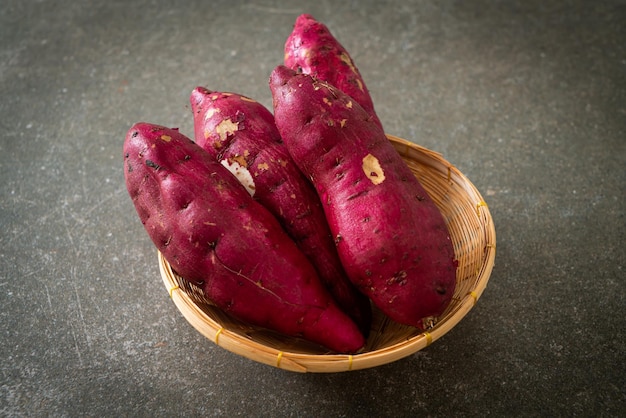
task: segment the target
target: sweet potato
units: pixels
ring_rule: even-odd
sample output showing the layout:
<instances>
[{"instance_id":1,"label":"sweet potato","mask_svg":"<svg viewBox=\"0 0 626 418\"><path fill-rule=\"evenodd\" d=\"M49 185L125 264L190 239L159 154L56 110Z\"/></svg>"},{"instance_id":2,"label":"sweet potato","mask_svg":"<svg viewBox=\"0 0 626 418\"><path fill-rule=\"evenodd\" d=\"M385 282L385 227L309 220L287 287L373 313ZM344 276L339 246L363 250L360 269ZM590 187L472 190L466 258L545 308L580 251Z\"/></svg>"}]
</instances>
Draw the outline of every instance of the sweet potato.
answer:
<instances>
[{"instance_id":1,"label":"sweet potato","mask_svg":"<svg viewBox=\"0 0 626 418\"><path fill-rule=\"evenodd\" d=\"M302 14L296 19L293 30L286 40L284 48L284 65L294 70L308 74L318 79L330 83L351 97L364 108L376 123L382 128L382 124L375 111L373 101L361 74L350 55L347 51L324 24L318 21L312 16L308 14Z\"/></svg>"},{"instance_id":2,"label":"sweet potato","mask_svg":"<svg viewBox=\"0 0 626 418\"><path fill-rule=\"evenodd\" d=\"M349 280L342 266L319 199L313 187L293 162L275 125L272 113L260 103L237 93L210 91L203 87L197 87L191 94L190 100L194 118L195 142L236 175L254 198L272 213L316 268L322 281L343 310L358 324L365 336L371 327L371 307L368 298L357 290Z\"/></svg>"},{"instance_id":3,"label":"sweet potato","mask_svg":"<svg viewBox=\"0 0 626 418\"><path fill-rule=\"evenodd\" d=\"M313 341L337 352L355 352L364 345L364 339L354 322L340 310L322 284L313 266L284 231L276 219L261 205L252 198L232 174L191 140L177 130L146 123L137 123L128 131L124 144L125 176L127 188L141 220L154 243L175 270L183 277L201 287L208 298L217 306L235 317L252 324Z\"/></svg>"},{"instance_id":4,"label":"sweet potato","mask_svg":"<svg viewBox=\"0 0 626 418\"><path fill-rule=\"evenodd\" d=\"M433 317L440 315L451 300L455 287L456 262L453 248L443 216L425 190L387 139L383 131L353 99L330 84L296 72L280 65L271 73L270 86L273 96L274 114L278 129L293 159L313 183L320 197L344 267L350 278L384 313L397 322L422 328Z\"/></svg>"}]
</instances>

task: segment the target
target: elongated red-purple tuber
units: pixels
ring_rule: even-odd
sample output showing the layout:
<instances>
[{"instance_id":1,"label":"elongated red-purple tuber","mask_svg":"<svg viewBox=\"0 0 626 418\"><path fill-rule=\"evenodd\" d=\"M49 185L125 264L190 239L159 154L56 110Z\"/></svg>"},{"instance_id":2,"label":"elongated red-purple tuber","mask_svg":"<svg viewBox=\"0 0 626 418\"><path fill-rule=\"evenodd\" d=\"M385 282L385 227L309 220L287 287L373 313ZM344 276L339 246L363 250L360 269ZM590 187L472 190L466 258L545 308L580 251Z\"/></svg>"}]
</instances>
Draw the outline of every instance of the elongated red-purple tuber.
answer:
<instances>
[{"instance_id":1,"label":"elongated red-purple tuber","mask_svg":"<svg viewBox=\"0 0 626 418\"><path fill-rule=\"evenodd\" d=\"M124 145L124 170L127 188L140 218L151 239L177 273L202 288L206 296L224 311L243 321L293 336L298 336L317 343L337 352L354 353L363 347L364 339L356 324L340 310L321 282L313 266L288 236L271 213L252 198L232 174L195 143L177 130L146 123L137 123L128 131Z\"/></svg>"},{"instance_id":2,"label":"elongated red-purple tuber","mask_svg":"<svg viewBox=\"0 0 626 418\"><path fill-rule=\"evenodd\" d=\"M322 202L330 228L335 238L339 255L350 279L363 292L387 315L398 322L422 328L433 317L440 315L449 304L455 289L456 263L454 251L444 218L431 198L388 140L380 127L354 99L330 84L305 74L300 74L284 66L278 66L271 74L270 87L273 97L274 115L279 131L293 159L314 185Z\"/></svg>"}]
</instances>

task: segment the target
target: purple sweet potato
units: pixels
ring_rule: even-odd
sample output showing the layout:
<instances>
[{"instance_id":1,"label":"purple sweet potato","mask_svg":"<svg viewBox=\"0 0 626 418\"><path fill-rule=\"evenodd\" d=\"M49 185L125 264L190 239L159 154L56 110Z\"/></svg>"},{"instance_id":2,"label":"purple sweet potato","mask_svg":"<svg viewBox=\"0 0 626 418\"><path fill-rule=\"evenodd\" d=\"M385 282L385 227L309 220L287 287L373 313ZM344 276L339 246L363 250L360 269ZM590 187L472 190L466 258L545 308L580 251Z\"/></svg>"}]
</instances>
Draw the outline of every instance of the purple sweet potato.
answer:
<instances>
[{"instance_id":1,"label":"purple sweet potato","mask_svg":"<svg viewBox=\"0 0 626 418\"><path fill-rule=\"evenodd\" d=\"M329 225L337 243L338 252L349 277L358 288L369 296L377 307L395 321L422 328L433 317L439 316L450 302L455 288L456 262L453 248L443 216L428 194L388 140L382 130L354 100L330 84L297 72L280 65L272 73L270 81L277 127L293 159L313 183L322 201Z\"/></svg>"},{"instance_id":2,"label":"purple sweet potato","mask_svg":"<svg viewBox=\"0 0 626 418\"><path fill-rule=\"evenodd\" d=\"M364 344L364 339L355 323L340 310L321 282L313 266L284 231L272 214L251 197L233 175L190 139L173 129L145 123L137 123L128 132L124 144L125 176L127 188L141 220L151 239L178 274L201 287L208 298L217 306L235 317L252 324L313 341L337 352L357 352Z\"/></svg>"},{"instance_id":3,"label":"purple sweet potato","mask_svg":"<svg viewBox=\"0 0 626 418\"><path fill-rule=\"evenodd\" d=\"M316 20L310 14L302 14L296 19L293 30L287 39L284 48L284 65L294 70L308 74L318 79L330 83L351 97L364 108L376 123L382 128L382 125L375 111L372 99L361 74L350 55L340 42L335 38L326 25Z\"/></svg>"},{"instance_id":4,"label":"purple sweet potato","mask_svg":"<svg viewBox=\"0 0 626 418\"><path fill-rule=\"evenodd\" d=\"M322 281L343 310L358 324L365 336L371 327L371 306L368 298L357 290L347 277L340 260L327 224L322 206L315 190L291 159L276 127L272 113L260 103L237 93L210 91L203 87L197 87L191 94L190 100L194 118L195 142L236 175L252 196L272 213L316 268Z\"/></svg>"}]
</instances>

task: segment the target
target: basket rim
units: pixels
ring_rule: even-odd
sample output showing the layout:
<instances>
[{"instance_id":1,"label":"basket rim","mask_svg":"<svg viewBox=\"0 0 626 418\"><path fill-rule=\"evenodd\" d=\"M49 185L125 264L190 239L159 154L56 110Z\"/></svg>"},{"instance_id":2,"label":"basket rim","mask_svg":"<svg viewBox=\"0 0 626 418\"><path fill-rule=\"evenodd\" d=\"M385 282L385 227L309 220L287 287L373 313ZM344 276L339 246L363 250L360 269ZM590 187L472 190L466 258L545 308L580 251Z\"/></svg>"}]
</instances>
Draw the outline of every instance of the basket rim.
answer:
<instances>
[{"instance_id":1,"label":"basket rim","mask_svg":"<svg viewBox=\"0 0 626 418\"><path fill-rule=\"evenodd\" d=\"M483 261L475 279L473 289L462 297L445 317L431 328L405 340L386 347L357 354L305 354L267 346L225 328L201 309L185 291L178 284L175 273L161 252L157 250L160 274L171 299L188 322L199 332L218 346L249 359L281 369L297 372L338 372L365 369L389 363L408 356L427 347L447 333L460 322L475 305L487 286L494 265L496 249L495 227L488 207L477 188L454 166L444 159L441 154L409 141L393 135L386 135L396 148L406 148L423 155L423 162L420 158L420 164L436 166L447 171L448 180L463 186L463 190L475 199L477 217L487 237L487 244L484 250Z\"/></svg>"}]
</instances>

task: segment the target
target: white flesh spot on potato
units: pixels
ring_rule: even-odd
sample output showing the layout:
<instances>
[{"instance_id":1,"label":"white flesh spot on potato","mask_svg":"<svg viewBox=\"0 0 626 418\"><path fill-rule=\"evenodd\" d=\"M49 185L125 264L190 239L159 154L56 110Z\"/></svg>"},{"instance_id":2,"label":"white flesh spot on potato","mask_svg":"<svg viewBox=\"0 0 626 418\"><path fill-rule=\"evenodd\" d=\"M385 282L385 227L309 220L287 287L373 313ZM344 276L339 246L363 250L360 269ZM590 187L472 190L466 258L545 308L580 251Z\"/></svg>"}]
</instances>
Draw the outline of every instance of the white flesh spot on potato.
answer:
<instances>
[{"instance_id":1,"label":"white flesh spot on potato","mask_svg":"<svg viewBox=\"0 0 626 418\"><path fill-rule=\"evenodd\" d=\"M208 109L204 117L205 121L208 120L213 117L215 113L220 113L220 109L218 108L213 108L213 107Z\"/></svg>"},{"instance_id":2,"label":"white flesh spot on potato","mask_svg":"<svg viewBox=\"0 0 626 418\"><path fill-rule=\"evenodd\" d=\"M246 189L251 196L254 196L255 190L255 184L252 176L248 169L237 161L230 161L227 159L223 159L221 162L222 165L227 168L230 172L234 174L239 181Z\"/></svg>"},{"instance_id":3,"label":"white flesh spot on potato","mask_svg":"<svg viewBox=\"0 0 626 418\"><path fill-rule=\"evenodd\" d=\"M238 124L232 122L230 118L225 119L217 125L215 129L219 136L221 141L225 141L228 135L232 134L238 130Z\"/></svg>"},{"instance_id":4,"label":"white flesh spot on potato","mask_svg":"<svg viewBox=\"0 0 626 418\"><path fill-rule=\"evenodd\" d=\"M385 176L384 171L380 165L379 161L376 157L371 154L367 154L362 161L362 167L363 171L369 180L375 185L381 184L385 180Z\"/></svg>"}]
</instances>

